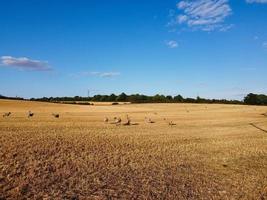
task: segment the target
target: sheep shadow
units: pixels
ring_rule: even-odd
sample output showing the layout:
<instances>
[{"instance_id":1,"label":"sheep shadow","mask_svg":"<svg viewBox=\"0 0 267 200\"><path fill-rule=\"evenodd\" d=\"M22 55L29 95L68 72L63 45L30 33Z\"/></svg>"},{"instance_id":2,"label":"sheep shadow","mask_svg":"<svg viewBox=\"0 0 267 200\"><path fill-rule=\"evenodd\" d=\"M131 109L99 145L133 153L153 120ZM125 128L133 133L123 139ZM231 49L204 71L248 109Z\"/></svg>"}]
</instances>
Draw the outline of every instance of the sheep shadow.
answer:
<instances>
[{"instance_id":1,"label":"sheep shadow","mask_svg":"<svg viewBox=\"0 0 267 200\"><path fill-rule=\"evenodd\" d=\"M263 132L267 133L267 130L263 129L252 123L248 124L259 130Z\"/></svg>"}]
</instances>

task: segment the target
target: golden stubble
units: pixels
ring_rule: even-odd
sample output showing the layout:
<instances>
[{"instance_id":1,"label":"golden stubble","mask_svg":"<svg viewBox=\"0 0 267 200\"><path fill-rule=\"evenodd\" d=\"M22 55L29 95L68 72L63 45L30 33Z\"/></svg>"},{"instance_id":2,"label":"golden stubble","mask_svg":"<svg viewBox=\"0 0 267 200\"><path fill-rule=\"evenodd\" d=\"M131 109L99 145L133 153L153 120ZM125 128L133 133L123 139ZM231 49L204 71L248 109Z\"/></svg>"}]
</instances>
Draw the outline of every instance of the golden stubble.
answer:
<instances>
[{"instance_id":1,"label":"golden stubble","mask_svg":"<svg viewBox=\"0 0 267 200\"><path fill-rule=\"evenodd\" d=\"M251 123L267 131L267 117L261 114L267 113L267 107L234 105L196 104L136 104L114 105L104 104L91 106L71 105L23 101L0 100L0 109L1 113L12 112L9 117L0 117L0 197L8 199L100 199L267 199L267 134L251 125ZM122 122L126 122L126 114L135 125L126 126L110 124L114 117L120 117ZM35 114L31 119L27 117L29 110ZM176 125L170 127L166 121L173 121ZM154 123L146 123L145 117L150 118ZM53 117L52 113L60 113L60 118ZM110 120L107 124L103 121L105 116Z\"/></svg>"}]
</instances>

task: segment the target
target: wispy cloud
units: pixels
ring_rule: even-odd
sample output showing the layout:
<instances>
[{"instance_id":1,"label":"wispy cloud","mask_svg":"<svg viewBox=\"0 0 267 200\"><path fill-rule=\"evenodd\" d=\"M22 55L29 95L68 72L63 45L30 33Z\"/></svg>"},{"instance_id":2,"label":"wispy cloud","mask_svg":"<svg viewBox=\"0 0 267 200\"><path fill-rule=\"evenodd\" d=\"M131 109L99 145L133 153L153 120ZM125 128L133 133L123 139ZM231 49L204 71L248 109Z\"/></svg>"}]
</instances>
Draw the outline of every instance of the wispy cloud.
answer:
<instances>
[{"instance_id":1,"label":"wispy cloud","mask_svg":"<svg viewBox=\"0 0 267 200\"><path fill-rule=\"evenodd\" d=\"M224 23L225 20L232 12L231 8L227 0L197 0L199 1L191 0L181 0L177 5L178 13L173 14L172 12L171 20L168 24L168 26L173 26L182 25L186 26L191 29L197 30L208 31L215 31L213 30L225 31L231 28L234 25L228 25Z\"/></svg>"},{"instance_id":2,"label":"wispy cloud","mask_svg":"<svg viewBox=\"0 0 267 200\"><path fill-rule=\"evenodd\" d=\"M267 41L265 42L263 42L262 46L267 49Z\"/></svg>"},{"instance_id":3,"label":"wispy cloud","mask_svg":"<svg viewBox=\"0 0 267 200\"><path fill-rule=\"evenodd\" d=\"M4 56L0 57L1 64L0 65L12 68L16 68L22 70L27 70L44 71L50 71L51 69L47 62L37 60L33 60L25 57L18 57L18 58L10 56Z\"/></svg>"},{"instance_id":4,"label":"wispy cloud","mask_svg":"<svg viewBox=\"0 0 267 200\"><path fill-rule=\"evenodd\" d=\"M234 27L234 24L230 24L228 25L224 25L220 27L219 26L219 31L224 32L225 32Z\"/></svg>"},{"instance_id":5,"label":"wispy cloud","mask_svg":"<svg viewBox=\"0 0 267 200\"><path fill-rule=\"evenodd\" d=\"M101 77L111 77L118 76L121 74L118 72L92 72L89 74Z\"/></svg>"},{"instance_id":6,"label":"wispy cloud","mask_svg":"<svg viewBox=\"0 0 267 200\"><path fill-rule=\"evenodd\" d=\"M267 3L267 0L246 0L247 3Z\"/></svg>"},{"instance_id":7,"label":"wispy cloud","mask_svg":"<svg viewBox=\"0 0 267 200\"><path fill-rule=\"evenodd\" d=\"M120 72L78 72L80 73L72 74L69 76L77 78L81 77L90 76L94 76L106 78L110 78L112 77L119 76L120 74Z\"/></svg>"},{"instance_id":8,"label":"wispy cloud","mask_svg":"<svg viewBox=\"0 0 267 200\"><path fill-rule=\"evenodd\" d=\"M170 48L177 48L178 47L178 43L176 41L172 40L168 41L166 41L165 44Z\"/></svg>"}]
</instances>

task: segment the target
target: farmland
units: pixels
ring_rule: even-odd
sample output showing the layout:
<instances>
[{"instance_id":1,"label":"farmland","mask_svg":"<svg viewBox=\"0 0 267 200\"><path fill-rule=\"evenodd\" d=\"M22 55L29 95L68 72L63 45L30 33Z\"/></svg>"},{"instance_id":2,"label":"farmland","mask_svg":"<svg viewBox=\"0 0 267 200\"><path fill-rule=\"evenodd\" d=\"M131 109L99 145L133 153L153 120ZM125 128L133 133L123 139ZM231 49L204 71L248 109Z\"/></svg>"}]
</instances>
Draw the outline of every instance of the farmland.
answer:
<instances>
[{"instance_id":1,"label":"farmland","mask_svg":"<svg viewBox=\"0 0 267 200\"><path fill-rule=\"evenodd\" d=\"M0 117L0 199L138 199L267 199L267 125L267 107L259 106L204 104L131 104L111 105L107 104L81 105L72 105L10 100L0 100L0 113L11 112L10 117ZM126 126L103 123L105 117L111 120L115 117L120 117L124 122L127 114L135 125ZM148 123L144 121L145 117L151 118L155 123ZM35 114L31 119L27 117L28 110ZM55 118L50 114L59 112L60 118ZM172 121L176 124L170 127L166 121Z\"/></svg>"}]
</instances>

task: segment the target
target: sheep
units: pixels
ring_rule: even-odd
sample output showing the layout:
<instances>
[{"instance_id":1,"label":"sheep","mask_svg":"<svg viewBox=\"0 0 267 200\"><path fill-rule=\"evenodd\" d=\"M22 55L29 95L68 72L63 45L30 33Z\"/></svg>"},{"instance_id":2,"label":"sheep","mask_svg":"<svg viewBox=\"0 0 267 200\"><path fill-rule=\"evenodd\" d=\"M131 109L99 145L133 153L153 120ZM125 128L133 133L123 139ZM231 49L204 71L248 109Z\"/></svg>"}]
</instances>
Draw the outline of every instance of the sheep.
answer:
<instances>
[{"instance_id":1,"label":"sheep","mask_svg":"<svg viewBox=\"0 0 267 200\"><path fill-rule=\"evenodd\" d=\"M175 126L176 125L173 121L169 121L168 125L171 126Z\"/></svg>"},{"instance_id":2,"label":"sheep","mask_svg":"<svg viewBox=\"0 0 267 200\"><path fill-rule=\"evenodd\" d=\"M109 120L106 116L104 119L104 123L108 123Z\"/></svg>"},{"instance_id":3,"label":"sheep","mask_svg":"<svg viewBox=\"0 0 267 200\"><path fill-rule=\"evenodd\" d=\"M115 124L117 119L117 117L114 117L113 120L114 121L109 123L114 124Z\"/></svg>"},{"instance_id":4,"label":"sheep","mask_svg":"<svg viewBox=\"0 0 267 200\"><path fill-rule=\"evenodd\" d=\"M109 120L106 116L104 119L105 124L106 122L107 124Z\"/></svg>"},{"instance_id":5,"label":"sheep","mask_svg":"<svg viewBox=\"0 0 267 200\"><path fill-rule=\"evenodd\" d=\"M155 121L154 121L150 118L145 117L145 122L150 123L155 123Z\"/></svg>"},{"instance_id":6,"label":"sheep","mask_svg":"<svg viewBox=\"0 0 267 200\"><path fill-rule=\"evenodd\" d=\"M28 113L28 118L29 118L34 116L34 112L33 114L30 110Z\"/></svg>"},{"instance_id":7,"label":"sheep","mask_svg":"<svg viewBox=\"0 0 267 200\"><path fill-rule=\"evenodd\" d=\"M54 118L59 118L59 114L57 113L52 113L52 116L56 117Z\"/></svg>"},{"instance_id":8,"label":"sheep","mask_svg":"<svg viewBox=\"0 0 267 200\"><path fill-rule=\"evenodd\" d=\"M115 124L118 125L120 124L122 120L121 119L120 117L119 117L115 119Z\"/></svg>"},{"instance_id":9,"label":"sheep","mask_svg":"<svg viewBox=\"0 0 267 200\"><path fill-rule=\"evenodd\" d=\"M7 112L9 113L5 113L4 112L3 117L9 117L11 114L11 112Z\"/></svg>"},{"instance_id":10,"label":"sheep","mask_svg":"<svg viewBox=\"0 0 267 200\"><path fill-rule=\"evenodd\" d=\"M120 117L116 118L118 117L114 117L114 121L110 123L113 124L119 125L121 122L121 118Z\"/></svg>"},{"instance_id":11,"label":"sheep","mask_svg":"<svg viewBox=\"0 0 267 200\"><path fill-rule=\"evenodd\" d=\"M162 120L166 121L169 126L175 126L176 125L173 121L169 121L165 118Z\"/></svg>"},{"instance_id":12,"label":"sheep","mask_svg":"<svg viewBox=\"0 0 267 200\"><path fill-rule=\"evenodd\" d=\"M124 123L123 124L124 126L128 126L131 125L131 120L130 119L126 119L128 120Z\"/></svg>"},{"instance_id":13,"label":"sheep","mask_svg":"<svg viewBox=\"0 0 267 200\"><path fill-rule=\"evenodd\" d=\"M130 120L126 120L128 121L122 125L127 126L131 125L131 121Z\"/></svg>"},{"instance_id":14,"label":"sheep","mask_svg":"<svg viewBox=\"0 0 267 200\"><path fill-rule=\"evenodd\" d=\"M128 126L131 125L131 121L128 115L126 115L126 118L128 120L124 123L123 124L124 126Z\"/></svg>"}]
</instances>

